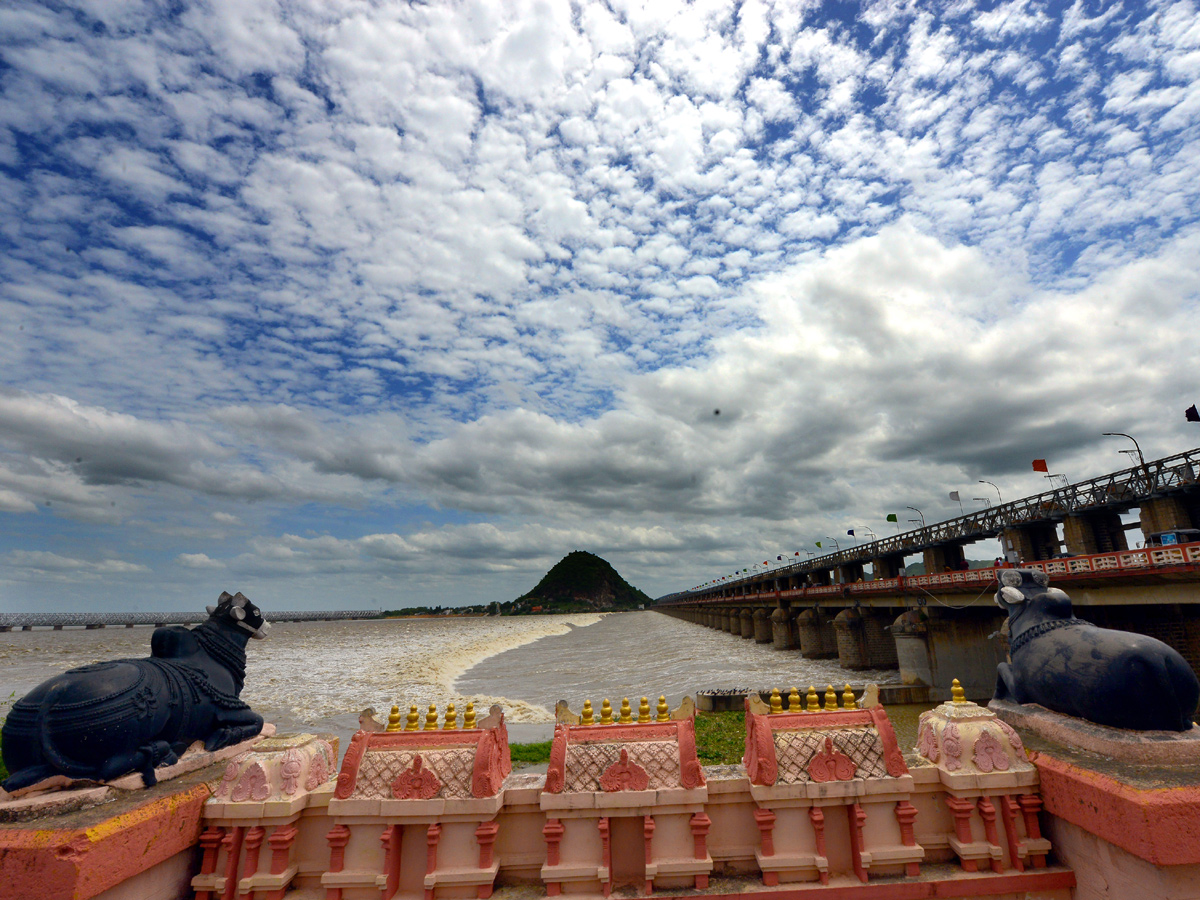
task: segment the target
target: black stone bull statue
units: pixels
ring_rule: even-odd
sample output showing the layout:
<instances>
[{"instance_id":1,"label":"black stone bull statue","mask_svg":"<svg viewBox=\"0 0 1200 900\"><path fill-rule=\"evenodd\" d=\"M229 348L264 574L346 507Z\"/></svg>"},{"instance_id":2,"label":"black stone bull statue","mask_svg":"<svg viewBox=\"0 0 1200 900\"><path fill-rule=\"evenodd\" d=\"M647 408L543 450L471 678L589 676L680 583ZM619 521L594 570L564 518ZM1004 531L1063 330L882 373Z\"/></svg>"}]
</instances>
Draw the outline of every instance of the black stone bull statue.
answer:
<instances>
[{"instance_id":1,"label":"black stone bull statue","mask_svg":"<svg viewBox=\"0 0 1200 900\"><path fill-rule=\"evenodd\" d=\"M1068 594L1049 585L1048 577L1038 570L1008 569L998 572L999 587L994 599L1009 615L1011 663L999 664L995 699L1039 704L1045 708L1104 725L1126 729L1185 731L1191 728L1200 696L1200 682L1184 658L1166 643L1144 635L1102 628L1075 618Z\"/></svg>"},{"instance_id":2,"label":"black stone bull statue","mask_svg":"<svg viewBox=\"0 0 1200 900\"><path fill-rule=\"evenodd\" d=\"M260 610L241 594L222 593L216 606L208 607L209 619L192 629L174 625L155 629L151 641L151 657L102 662L74 669L43 682L15 704L2 727L2 757L11 774L2 787L13 792L55 775L106 782L133 771L141 772L148 787L156 782L154 767L173 764L192 743L201 739L210 751L245 740L261 732L264 720L239 699L245 678L245 646L250 638L265 638L268 627Z\"/></svg>"}]
</instances>

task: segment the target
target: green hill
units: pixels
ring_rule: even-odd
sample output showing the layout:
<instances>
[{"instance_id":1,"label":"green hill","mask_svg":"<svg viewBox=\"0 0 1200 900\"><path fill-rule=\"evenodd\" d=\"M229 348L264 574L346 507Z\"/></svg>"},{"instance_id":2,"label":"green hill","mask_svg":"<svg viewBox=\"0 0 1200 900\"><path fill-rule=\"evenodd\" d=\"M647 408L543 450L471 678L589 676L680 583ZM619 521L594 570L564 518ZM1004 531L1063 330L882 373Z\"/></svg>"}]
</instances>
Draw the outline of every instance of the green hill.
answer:
<instances>
[{"instance_id":1,"label":"green hill","mask_svg":"<svg viewBox=\"0 0 1200 900\"><path fill-rule=\"evenodd\" d=\"M606 560L585 551L574 551L566 556L549 571L533 589L510 603L501 605L503 612L512 614L530 612L539 607L541 612L603 611L633 609L652 603L652 599L640 590L628 584Z\"/></svg>"}]
</instances>

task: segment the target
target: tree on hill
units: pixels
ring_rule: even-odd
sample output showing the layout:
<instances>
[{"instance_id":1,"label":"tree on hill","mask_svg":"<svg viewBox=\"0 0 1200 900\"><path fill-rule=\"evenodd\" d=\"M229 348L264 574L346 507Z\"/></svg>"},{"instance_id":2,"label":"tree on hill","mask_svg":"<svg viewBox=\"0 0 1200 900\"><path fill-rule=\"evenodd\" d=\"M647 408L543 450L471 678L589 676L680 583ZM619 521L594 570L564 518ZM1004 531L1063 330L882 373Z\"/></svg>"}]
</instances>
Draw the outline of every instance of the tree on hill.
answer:
<instances>
[{"instance_id":1,"label":"tree on hill","mask_svg":"<svg viewBox=\"0 0 1200 900\"><path fill-rule=\"evenodd\" d=\"M653 603L651 598L640 590L628 584L607 561L586 551L574 551L566 556L549 571L533 589L509 604L504 604L505 612L533 612L537 606L543 611L565 612L632 609Z\"/></svg>"}]
</instances>

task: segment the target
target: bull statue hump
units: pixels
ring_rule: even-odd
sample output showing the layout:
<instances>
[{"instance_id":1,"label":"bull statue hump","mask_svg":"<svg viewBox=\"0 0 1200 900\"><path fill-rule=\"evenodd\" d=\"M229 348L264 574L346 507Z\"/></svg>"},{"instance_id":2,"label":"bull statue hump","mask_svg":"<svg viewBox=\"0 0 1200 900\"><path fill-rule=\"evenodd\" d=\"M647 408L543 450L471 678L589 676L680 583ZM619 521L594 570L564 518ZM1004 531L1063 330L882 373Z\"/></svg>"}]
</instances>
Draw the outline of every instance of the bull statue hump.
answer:
<instances>
[{"instance_id":1,"label":"bull statue hump","mask_svg":"<svg viewBox=\"0 0 1200 900\"><path fill-rule=\"evenodd\" d=\"M264 720L239 699L245 676L245 647L250 638L264 638L269 627L259 609L241 594L225 593L208 610L209 618L195 628L172 626L156 628L151 638L151 657L100 662L67 671L42 683L14 704L2 728L2 753L10 775L2 787L11 793L53 776L108 781L134 771L141 772L148 787L156 782L154 767L173 764L192 743L201 740L210 752L251 738L261 732Z\"/></svg>"},{"instance_id":2,"label":"bull statue hump","mask_svg":"<svg viewBox=\"0 0 1200 900\"><path fill-rule=\"evenodd\" d=\"M1102 628L1074 617L1069 596L1060 589L1050 587L1047 575L1037 570L1009 569L999 571L995 600L1008 614L1011 661L999 664L995 699L1021 703L1036 703L1048 709L1106 726L1134 730L1189 731L1200 698L1200 682L1184 658L1174 648L1150 636Z\"/></svg>"}]
</instances>

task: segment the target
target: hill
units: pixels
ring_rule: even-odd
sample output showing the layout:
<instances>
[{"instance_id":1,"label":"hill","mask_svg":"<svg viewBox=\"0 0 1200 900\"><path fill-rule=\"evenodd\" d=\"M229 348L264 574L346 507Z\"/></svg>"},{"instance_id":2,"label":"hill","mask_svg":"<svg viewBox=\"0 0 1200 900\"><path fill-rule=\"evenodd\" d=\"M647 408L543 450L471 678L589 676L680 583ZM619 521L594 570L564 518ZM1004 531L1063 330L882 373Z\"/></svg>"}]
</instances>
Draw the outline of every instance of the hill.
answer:
<instances>
[{"instance_id":1,"label":"hill","mask_svg":"<svg viewBox=\"0 0 1200 900\"><path fill-rule=\"evenodd\" d=\"M574 551L566 556L549 571L533 589L510 603L500 605L503 612L509 614L532 612L538 606L540 612L606 611L632 609L651 604L653 600L640 590L628 584L606 560L585 551Z\"/></svg>"}]
</instances>

